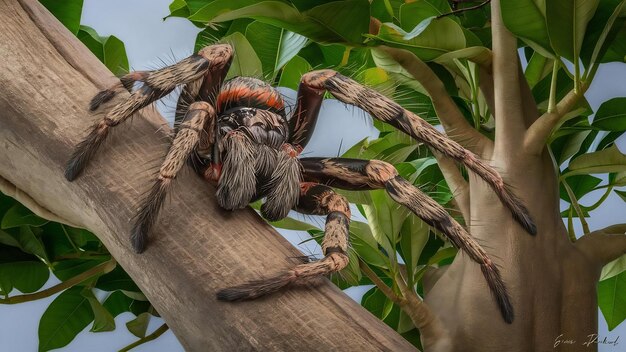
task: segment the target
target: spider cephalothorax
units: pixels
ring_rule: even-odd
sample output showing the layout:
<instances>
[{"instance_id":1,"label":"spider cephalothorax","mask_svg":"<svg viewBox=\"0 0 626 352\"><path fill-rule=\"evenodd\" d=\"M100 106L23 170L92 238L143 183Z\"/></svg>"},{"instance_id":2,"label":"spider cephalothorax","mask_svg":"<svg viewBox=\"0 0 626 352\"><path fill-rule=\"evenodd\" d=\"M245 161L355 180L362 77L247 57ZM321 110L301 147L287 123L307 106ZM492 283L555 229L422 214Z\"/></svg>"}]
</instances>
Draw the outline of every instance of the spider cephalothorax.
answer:
<instances>
[{"instance_id":1,"label":"spider cephalothorax","mask_svg":"<svg viewBox=\"0 0 626 352\"><path fill-rule=\"evenodd\" d=\"M223 82L233 56L231 46L222 44L207 47L174 65L153 71L134 72L122 77L119 84L101 92L93 99L90 107L93 111L125 89L131 92L130 98L111 109L102 120L96 123L84 141L78 144L67 166L66 177L70 181L77 177L105 139L110 129L128 119L133 113L166 95L178 86L182 87L175 119L180 122L174 139L151 190L141 204L131 235L132 246L138 253L145 250L148 236L173 180L187 161L203 179L217 184L217 197L220 207L231 210L246 207L252 200L266 199L260 211L265 218L272 220L284 218L291 209L307 214L327 215L322 246L325 257L316 262L302 264L282 274L219 291L217 297L223 300L250 299L276 291L280 288L315 281L318 277L342 270L348 263L350 208L346 199L330 187L352 190L385 189L391 197L448 237L452 243L478 263L506 321L513 321L513 308L497 267L482 248L440 205L398 174L392 165L383 161L339 158L297 158L313 132L324 94L328 92L342 102L360 107L374 117L395 127L463 165L488 183L517 221L532 235L536 229L525 208L518 199L506 186L499 174L476 156L442 134L418 116L386 97L332 70L318 70L303 75L292 117L287 117L283 99L277 90L265 82L250 77L239 77Z\"/></svg>"}]
</instances>

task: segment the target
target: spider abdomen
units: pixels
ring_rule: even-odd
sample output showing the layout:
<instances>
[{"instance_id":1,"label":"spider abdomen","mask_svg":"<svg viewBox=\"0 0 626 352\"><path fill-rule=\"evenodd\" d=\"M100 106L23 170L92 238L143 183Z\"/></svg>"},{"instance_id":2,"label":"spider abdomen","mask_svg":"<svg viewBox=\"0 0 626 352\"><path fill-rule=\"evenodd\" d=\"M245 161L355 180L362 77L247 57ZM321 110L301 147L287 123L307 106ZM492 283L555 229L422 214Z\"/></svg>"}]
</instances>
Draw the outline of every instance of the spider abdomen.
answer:
<instances>
[{"instance_id":1,"label":"spider abdomen","mask_svg":"<svg viewBox=\"0 0 626 352\"><path fill-rule=\"evenodd\" d=\"M237 77L225 82L220 91L217 97L216 102L217 113L221 115L227 111L234 108L245 107L256 108L270 111L282 116L285 120L286 118L284 101L279 91L267 83L255 78L249 77Z\"/></svg>"}]
</instances>

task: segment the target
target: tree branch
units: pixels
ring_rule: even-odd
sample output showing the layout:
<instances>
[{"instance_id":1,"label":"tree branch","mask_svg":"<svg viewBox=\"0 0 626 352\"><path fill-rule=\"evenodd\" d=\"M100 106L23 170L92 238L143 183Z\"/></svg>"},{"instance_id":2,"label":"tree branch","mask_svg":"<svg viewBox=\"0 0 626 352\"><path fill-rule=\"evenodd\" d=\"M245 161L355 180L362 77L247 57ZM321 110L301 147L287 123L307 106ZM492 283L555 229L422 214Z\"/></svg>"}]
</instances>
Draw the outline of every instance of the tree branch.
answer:
<instances>
[{"instance_id":1,"label":"tree branch","mask_svg":"<svg viewBox=\"0 0 626 352\"><path fill-rule=\"evenodd\" d=\"M492 142L486 137L481 134L469 124L447 92L443 83L433 71L427 65L411 52L405 50L383 46L378 48L389 55L409 73L415 79L423 86L431 98L434 107L438 117L448 136L466 148L479 155L484 156L485 150L490 150Z\"/></svg>"},{"instance_id":2,"label":"tree branch","mask_svg":"<svg viewBox=\"0 0 626 352\"><path fill-rule=\"evenodd\" d=\"M169 195L165 207L154 227L149 248L140 256L131 250L128 238L131 228L130 220L136 213L138 203L151 184L150 161L165 155L166 147L161 140L169 131L163 128L164 120L151 108L135 114L133 123L115 129L107 143L78 180L68 183L63 176L64 165L77 142L84 138L86 129L107 112L90 113L87 109L90 99L100 90L119 81L80 41L68 31L36 0L0 0L0 43L11 50L0 49L0 175L32 198L37 204L71 223L82 225L95 233L163 317L186 350L251 350L269 348L275 350L356 350L363 351L414 350L411 344L325 279L314 289L291 290L267 299L235 304L216 301L215 294L219 289L279 272L295 265L287 258L302 255L250 209L228 212L218 208L214 189L188 168L176 178L176 190ZM303 312L315 312L315 329L311 329L311 319L301 319ZM128 98L129 93L123 93L111 105Z\"/></svg>"},{"instance_id":3,"label":"tree branch","mask_svg":"<svg viewBox=\"0 0 626 352\"><path fill-rule=\"evenodd\" d=\"M492 10L493 67L494 87L494 99L495 111L491 111L496 117L496 124L495 147L497 153L505 153L509 154L517 152L523 141L523 131L525 131L520 87L519 66L519 60L517 50L517 40L508 30L503 23L500 6L500 0L495 0L491 2Z\"/></svg>"},{"instance_id":4,"label":"tree branch","mask_svg":"<svg viewBox=\"0 0 626 352\"><path fill-rule=\"evenodd\" d=\"M602 266L618 258L626 253L626 224L623 223L610 226L603 229L597 230L581 237L574 245L588 257L599 262Z\"/></svg>"},{"instance_id":5,"label":"tree branch","mask_svg":"<svg viewBox=\"0 0 626 352\"><path fill-rule=\"evenodd\" d=\"M75 224L55 214L38 204L35 200L12 183L0 176L0 192L8 196L13 198L29 209L36 215L44 219L64 224L73 227L80 228L81 226Z\"/></svg>"},{"instance_id":6,"label":"tree branch","mask_svg":"<svg viewBox=\"0 0 626 352\"><path fill-rule=\"evenodd\" d=\"M540 154L548 140L553 130L561 121L564 116L573 109L573 108L584 95L584 93L588 87L586 83L582 83L582 87L578 92L573 89L557 104L555 110L551 112L549 111L545 113L541 116L530 126L525 134L524 141L524 149L528 152L534 154Z\"/></svg>"},{"instance_id":7,"label":"tree branch","mask_svg":"<svg viewBox=\"0 0 626 352\"><path fill-rule=\"evenodd\" d=\"M447 331L440 321L417 294L417 293L406 285L404 278L399 275L394 279L401 291L401 295L397 294L378 277L365 262L359 259L359 265L362 271L376 286L383 294L402 309L411 319L415 326L420 332L425 350L449 350L439 348L442 346L446 346L450 343Z\"/></svg>"},{"instance_id":8,"label":"tree branch","mask_svg":"<svg viewBox=\"0 0 626 352\"><path fill-rule=\"evenodd\" d=\"M111 271L115 268L116 264L115 260L111 259L69 279L58 284L41 291L33 293L8 297L0 300L0 304L15 304L32 301L49 297L81 283L86 280L98 275L105 274Z\"/></svg>"},{"instance_id":9,"label":"tree branch","mask_svg":"<svg viewBox=\"0 0 626 352\"><path fill-rule=\"evenodd\" d=\"M119 350L118 352L126 352L130 351L136 347L137 347L150 341L154 340L159 337L169 329L168 325L167 324L163 324L152 333L134 342Z\"/></svg>"}]
</instances>

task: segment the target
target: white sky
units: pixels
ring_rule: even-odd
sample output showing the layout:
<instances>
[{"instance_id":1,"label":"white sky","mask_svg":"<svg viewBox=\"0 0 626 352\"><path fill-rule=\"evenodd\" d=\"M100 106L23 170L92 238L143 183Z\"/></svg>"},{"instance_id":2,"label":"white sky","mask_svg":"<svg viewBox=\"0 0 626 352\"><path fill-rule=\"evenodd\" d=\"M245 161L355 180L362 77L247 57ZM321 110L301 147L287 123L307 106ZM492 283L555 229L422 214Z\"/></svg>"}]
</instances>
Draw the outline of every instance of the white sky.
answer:
<instances>
[{"instance_id":1,"label":"white sky","mask_svg":"<svg viewBox=\"0 0 626 352\"><path fill-rule=\"evenodd\" d=\"M163 66L160 59L169 63L192 54L196 34L200 31L187 20L176 18L161 21L169 13L168 6L171 0L111 0L107 1L85 0L82 23L94 28L102 36L114 34L124 42L132 69L139 70ZM345 150L366 136L376 137L377 131L360 114L355 118L342 104L327 101L322 108L316 132L305 150L306 156L333 156ZM37 330L39 319L55 296L48 299L11 306L0 305L0 340L7 351L37 351ZM135 317L130 313L124 313L116 318L117 329L113 332L89 333L89 326L69 345L58 351L106 351L117 350L135 341L136 337L129 333L124 324ZM586 96L592 107L597 108L601 102L613 97L626 96L626 64L611 64L602 67ZM592 212L588 222L592 230L623 221L626 210L626 204L613 193L600 209ZM184 351L172 333L168 331L158 339L132 351ZM620 334L626 337L625 323L609 334L604 319L600 314L600 336L608 335L609 340ZM295 231L280 231L294 245L310 237L307 233ZM321 253L318 246L311 241L299 248L306 254ZM582 204L591 204L600 197L599 191L582 199ZM359 301L365 289L354 288L348 293ZM171 119L171 104L160 105L160 110ZM616 352L623 347L600 346L600 352ZM162 324L162 320L154 318L148 330L152 331ZM626 151L626 139L623 135L618 143L622 151ZM51 278L46 287L56 284L58 280ZM287 95L294 99L294 91L285 90ZM318 227L324 223L321 217L316 220ZM355 124L355 119L361 123Z\"/></svg>"}]
</instances>

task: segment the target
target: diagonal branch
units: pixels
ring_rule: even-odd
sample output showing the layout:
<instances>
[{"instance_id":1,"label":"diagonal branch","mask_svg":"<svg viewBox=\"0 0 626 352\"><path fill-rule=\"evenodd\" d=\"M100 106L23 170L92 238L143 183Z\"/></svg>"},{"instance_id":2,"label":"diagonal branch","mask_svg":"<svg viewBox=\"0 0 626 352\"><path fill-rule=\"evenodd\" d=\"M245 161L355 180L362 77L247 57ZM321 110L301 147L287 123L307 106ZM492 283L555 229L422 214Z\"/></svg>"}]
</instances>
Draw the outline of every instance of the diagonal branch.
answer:
<instances>
[{"instance_id":1,"label":"diagonal branch","mask_svg":"<svg viewBox=\"0 0 626 352\"><path fill-rule=\"evenodd\" d=\"M559 124L564 116L573 109L576 104L583 96L588 86L584 83L582 83L581 89L577 91L573 89L558 103L553 111L548 111L541 116L531 125L526 133L524 140L524 148L530 153L535 154L539 154L543 149L554 128Z\"/></svg>"},{"instance_id":2,"label":"diagonal branch","mask_svg":"<svg viewBox=\"0 0 626 352\"><path fill-rule=\"evenodd\" d=\"M430 96L437 114L448 136L466 148L479 155L484 156L485 152L491 149L492 142L486 137L481 134L470 125L447 92L443 83L433 71L427 65L411 52L405 50L383 46L378 47L401 65L408 73L422 85Z\"/></svg>"},{"instance_id":3,"label":"diagonal branch","mask_svg":"<svg viewBox=\"0 0 626 352\"><path fill-rule=\"evenodd\" d=\"M602 265L604 265L626 254L626 223L614 225L598 230L592 232L580 238L574 245L588 257Z\"/></svg>"},{"instance_id":4,"label":"diagonal branch","mask_svg":"<svg viewBox=\"0 0 626 352\"><path fill-rule=\"evenodd\" d=\"M495 143L496 152L503 153L509 153L517 151L522 143L523 135L522 131L525 131L520 87L519 64L517 49L517 40L504 25L501 14L500 0L493 0L492 5L492 23L493 57L494 103L495 107L494 116L497 116Z\"/></svg>"}]
</instances>

